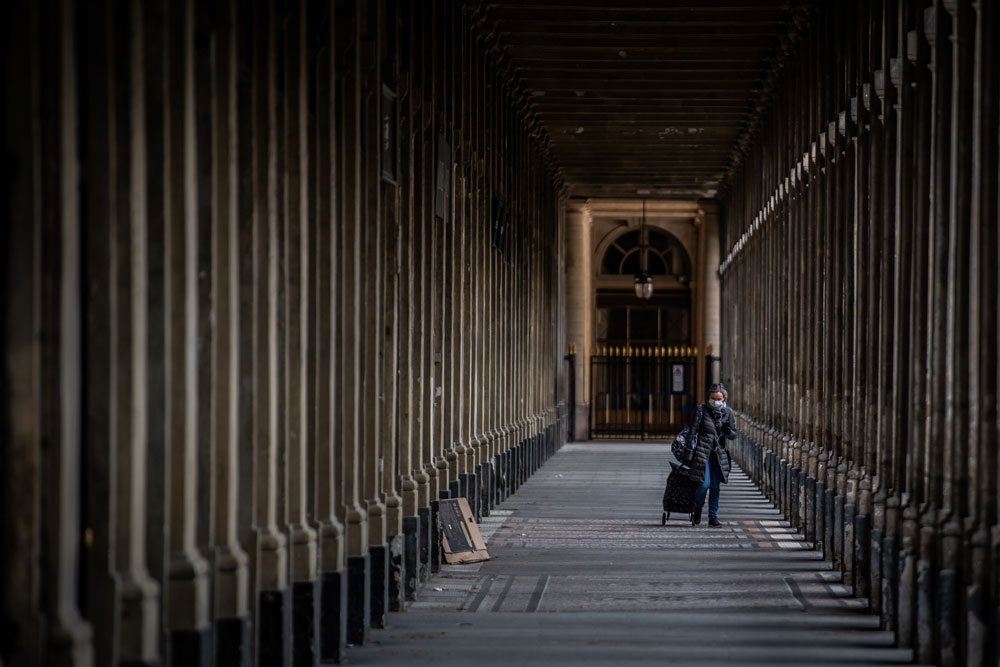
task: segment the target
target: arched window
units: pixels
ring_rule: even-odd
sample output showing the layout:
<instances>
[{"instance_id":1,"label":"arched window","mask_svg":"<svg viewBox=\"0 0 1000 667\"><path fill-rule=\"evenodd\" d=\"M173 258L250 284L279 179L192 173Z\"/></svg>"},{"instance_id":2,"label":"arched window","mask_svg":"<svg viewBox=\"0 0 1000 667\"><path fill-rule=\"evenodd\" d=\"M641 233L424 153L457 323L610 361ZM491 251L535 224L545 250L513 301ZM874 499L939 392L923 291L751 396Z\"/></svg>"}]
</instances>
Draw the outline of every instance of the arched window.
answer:
<instances>
[{"instance_id":1,"label":"arched window","mask_svg":"<svg viewBox=\"0 0 1000 667\"><path fill-rule=\"evenodd\" d=\"M691 266L686 252L679 240L669 233L653 228L648 228L648 274L653 275L670 275L686 281L691 276ZM600 273L606 275L634 275L640 271L640 242L638 229L622 233L606 250L602 259Z\"/></svg>"}]
</instances>

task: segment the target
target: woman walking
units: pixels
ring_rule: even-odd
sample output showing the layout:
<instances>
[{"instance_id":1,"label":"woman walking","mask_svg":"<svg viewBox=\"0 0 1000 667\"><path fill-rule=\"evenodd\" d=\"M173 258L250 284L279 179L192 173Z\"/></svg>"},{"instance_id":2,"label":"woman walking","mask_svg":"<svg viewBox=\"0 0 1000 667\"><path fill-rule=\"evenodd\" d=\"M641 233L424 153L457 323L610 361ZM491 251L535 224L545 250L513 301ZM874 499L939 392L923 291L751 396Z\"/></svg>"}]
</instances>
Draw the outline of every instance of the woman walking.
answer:
<instances>
[{"instance_id":1,"label":"woman walking","mask_svg":"<svg viewBox=\"0 0 1000 667\"><path fill-rule=\"evenodd\" d=\"M726 404L728 393L722 384L714 384L709 387L707 402L698 405L695 420L691 430L691 437L697 434L697 444L691 456L689 479L696 487L692 525L700 525L703 504L708 496L709 525L713 527L721 526L718 517L720 485L727 482L731 467L730 459L725 444L726 439L735 439L737 434L733 412Z\"/></svg>"}]
</instances>

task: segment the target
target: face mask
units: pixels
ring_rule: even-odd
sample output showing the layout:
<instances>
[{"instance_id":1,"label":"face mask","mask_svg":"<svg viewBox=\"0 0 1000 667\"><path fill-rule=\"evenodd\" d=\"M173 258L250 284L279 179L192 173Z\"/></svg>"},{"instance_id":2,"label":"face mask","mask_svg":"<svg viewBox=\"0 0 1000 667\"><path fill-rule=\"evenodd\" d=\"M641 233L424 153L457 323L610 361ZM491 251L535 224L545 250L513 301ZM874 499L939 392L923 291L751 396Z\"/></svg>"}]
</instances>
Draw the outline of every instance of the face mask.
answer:
<instances>
[{"instance_id":1,"label":"face mask","mask_svg":"<svg viewBox=\"0 0 1000 667\"><path fill-rule=\"evenodd\" d=\"M711 407L716 408L721 408L725 406L725 401L719 400L710 399L708 402Z\"/></svg>"}]
</instances>

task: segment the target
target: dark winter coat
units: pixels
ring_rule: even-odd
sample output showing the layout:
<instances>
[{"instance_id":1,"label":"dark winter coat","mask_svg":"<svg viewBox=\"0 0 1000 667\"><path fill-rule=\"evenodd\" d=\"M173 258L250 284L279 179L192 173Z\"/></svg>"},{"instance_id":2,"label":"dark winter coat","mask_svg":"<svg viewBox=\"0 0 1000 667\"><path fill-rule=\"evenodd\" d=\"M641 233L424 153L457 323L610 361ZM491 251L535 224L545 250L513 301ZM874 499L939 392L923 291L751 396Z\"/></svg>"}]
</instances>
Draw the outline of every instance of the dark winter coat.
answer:
<instances>
[{"instance_id":1,"label":"dark winter coat","mask_svg":"<svg viewBox=\"0 0 1000 667\"><path fill-rule=\"evenodd\" d=\"M694 422L696 425L700 420L700 426L698 430L698 443L691 460L689 480L700 485L705 479L705 470L710 461L710 457L715 456L722 473L722 482L727 484L731 466L730 458L725 446L725 439L736 439L735 420L731 409L727 407L716 410L705 404L699 404Z\"/></svg>"}]
</instances>

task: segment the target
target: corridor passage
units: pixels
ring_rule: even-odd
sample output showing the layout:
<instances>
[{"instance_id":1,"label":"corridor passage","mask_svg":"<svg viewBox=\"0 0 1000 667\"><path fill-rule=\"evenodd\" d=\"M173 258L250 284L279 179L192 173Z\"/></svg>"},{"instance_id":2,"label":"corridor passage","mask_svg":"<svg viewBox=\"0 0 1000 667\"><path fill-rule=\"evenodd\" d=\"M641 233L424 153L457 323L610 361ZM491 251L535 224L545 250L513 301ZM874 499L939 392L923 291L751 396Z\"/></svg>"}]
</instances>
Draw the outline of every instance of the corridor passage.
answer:
<instances>
[{"instance_id":1,"label":"corridor passage","mask_svg":"<svg viewBox=\"0 0 1000 667\"><path fill-rule=\"evenodd\" d=\"M352 665L662 664L881 664L910 662L911 651L892 648L891 633L880 631L877 618L865 612L865 601L851 597L840 576L788 524L738 467L722 491L720 512L723 528L691 527L686 517L672 516L665 527L660 525L659 501L671 454L666 444L601 442L567 444L512 496L481 523L492 560L479 564L443 566L405 613L390 613L385 631L374 631L369 645L351 652Z\"/></svg>"},{"instance_id":2,"label":"corridor passage","mask_svg":"<svg viewBox=\"0 0 1000 667\"><path fill-rule=\"evenodd\" d=\"M340 664L725 664L916 663L955 667L998 667L1000 656L1000 0L5 0L1 2L0 225L0 667L316 667ZM735 477L722 494L723 528L660 525L659 504L669 461L667 443L716 392L733 412ZM460 569L441 564L441 502L464 498L489 539L490 562ZM716 418L702 422L701 444L717 438Z\"/></svg>"}]
</instances>

